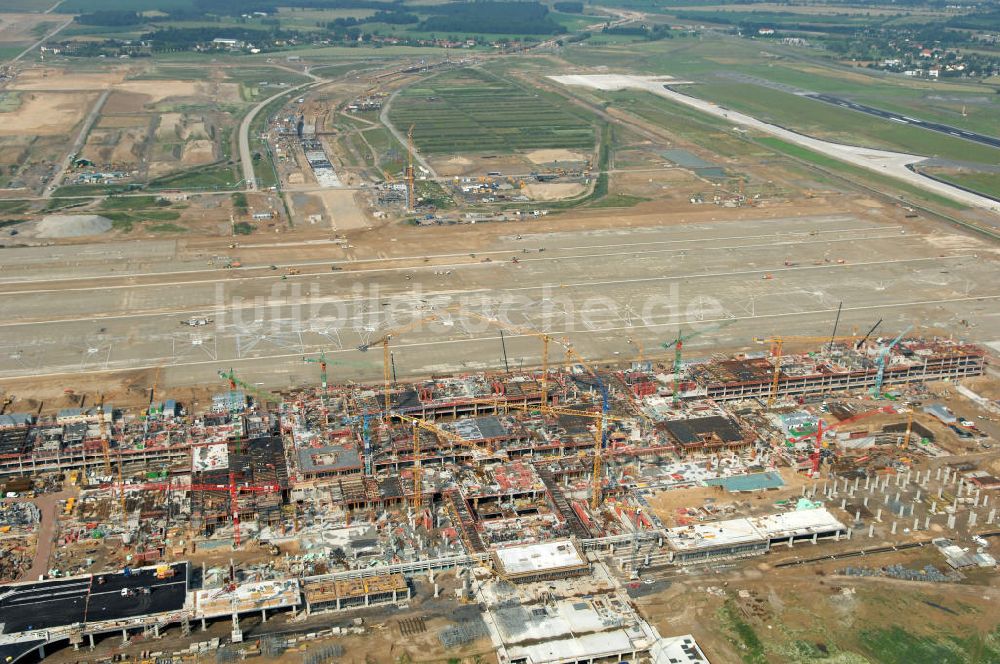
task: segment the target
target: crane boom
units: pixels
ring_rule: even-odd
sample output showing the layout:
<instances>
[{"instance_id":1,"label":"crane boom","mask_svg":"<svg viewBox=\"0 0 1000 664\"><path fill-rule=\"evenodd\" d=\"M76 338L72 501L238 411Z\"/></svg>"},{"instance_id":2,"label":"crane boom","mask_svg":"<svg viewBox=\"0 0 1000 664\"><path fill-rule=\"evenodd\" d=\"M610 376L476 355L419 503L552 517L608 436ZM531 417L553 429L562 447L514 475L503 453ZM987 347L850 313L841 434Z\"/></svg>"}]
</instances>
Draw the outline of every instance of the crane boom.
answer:
<instances>
[{"instance_id":1,"label":"crane boom","mask_svg":"<svg viewBox=\"0 0 1000 664\"><path fill-rule=\"evenodd\" d=\"M809 456L812 463L811 474L814 477L818 476L820 469L822 444L822 440L824 433L871 416L883 413L893 413L896 411L890 406L885 406L879 408L864 412L842 420L832 425L824 427L824 420L819 418L816 434L812 433L790 439L789 442L793 443L800 442L809 438L815 437L815 445L814 452Z\"/></svg>"},{"instance_id":2,"label":"crane boom","mask_svg":"<svg viewBox=\"0 0 1000 664\"><path fill-rule=\"evenodd\" d=\"M542 352L541 402L544 406L548 404L549 346L553 339L551 335L537 330L503 321L497 318L492 318L476 312L462 310L460 313L483 321L496 326L501 329L505 329L519 335L532 336L540 339L543 345Z\"/></svg>"},{"instance_id":3,"label":"crane boom","mask_svg":"<svg viewBox=\"0 0 1000 664\"><path fill-rule=\"evenodd\" d=\"M673 341L660 345L665 349L674 348L673 376L674 376L672 391L672 402L676 407L679 403L680 380L682 365L682 348L685 341L705 333L710 332L717 331L736 322L736 318L732 318L705 329L698 330L694 330L685 335L678 330L678 336Z\"/></svg>"},{"instance_id":4,"label":"crane boom","mask_svg":"<svg viewBox=\"0 0 1000 664\"><path fill-rule=\"evenodd\" d=\"M879 350L876 362L878 368L875 385L873 389L873 393L877 398L881 397L886 361L890 352L914 326L909 325L901 332L886 346Z\"/></svg>"},{"instance_id":5,"label":"crane boom","mask_svg":"<svg viewBox=\"0 0 1000 664\"><path fill-rule=\"evenodd\" d=\"M356 348L362 352L366 352L373 346L382 345L383 353L384 408L383 413L383 418L387 423L390 415L391 397L391 370L390 341L393 337L413 329L426 322L440 319L440 314L434 313L415 320L405 325L389 330L379 340L361 344Z\"/></svg>"}]
</instances>

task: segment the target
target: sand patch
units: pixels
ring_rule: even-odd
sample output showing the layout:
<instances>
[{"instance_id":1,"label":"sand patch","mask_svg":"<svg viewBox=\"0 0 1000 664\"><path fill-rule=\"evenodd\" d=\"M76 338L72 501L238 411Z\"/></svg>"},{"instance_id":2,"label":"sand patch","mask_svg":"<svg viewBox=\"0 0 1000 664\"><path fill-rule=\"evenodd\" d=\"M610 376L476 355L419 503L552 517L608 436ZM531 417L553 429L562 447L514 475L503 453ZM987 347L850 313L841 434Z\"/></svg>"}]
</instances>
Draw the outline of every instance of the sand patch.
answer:
<instances>
[{"instance_id":1,"label":"sand patch","mask_svg":"<svg viewBox=\"0 0 1000 664\"><path fill-rule=\"evenodd\" d=\"M214 145L212 141L206 140L194 140L185 144L181 159L182 163L187 166L199 165L209 163L214 160Z\"/></svg>"},{"instance_id":2,"label":"sand patch","mask_svg":"<svg viewBox=\"0 0 1000 664\"><path fill-rule=\"evenodd\" d=\"M21 108L14 112L0 113L0 136L18 135L29 133L36 136L68 134L84 117L91 105L93 98L92 94L33 93L21 95Z\"/></svg>"},{"instance_id":3,"label":"sand patch","mask_svg":"<svg viewBox=\"0 0 1000 664\"><path fill-rule=\"evenodd\" d=\"M455 156L448 159L445 163L450 165L461 166L467 166L472 165L473 161L465 157Z\"/></svg>"},{"instance_id":4,"label":"sand patch","mask_svg":"<svg viewBox=\"0 0 1000 664\"><path fill-rule=\"evenodd\" d=\"M208 132L203 121L194 121L183 125L181 132L181 137L185 140L190 140L207 139L209 136Z\"/></svg>"},{"instance_id":5,"label":"sand patch","mask_svg":"<svg viewBox=\"0 0 1000 664\"><path fill-rule=\"evenodd\" d=\"M53 30L58 24L60 19L40 14L30 14L22 13L8 14L0 14L0 44L14 44L23 43L28 44L34 42L37 38L34 34L35 27L40 24L45 24L45 33Z\"/></svg>"},{"instance_id":6,"label":"sand patch","mask_svg":"<svg viewBox=\"0 0 1000 664\"><path fill-rule=\"evenodd\" d=\"M145 131L128 131L123 134L117 142L112 153L111 158L112 163L120 165L125 164L133 164L137 162L137 156L140 146L145 139Z\"/></svg>"},{"instance_id":7,"label":"sand patch","mask_svg":"<svg viewBox=\"0 0 1000 664\"><path fill-rule=\"evenodd\" d=\"M149 98L146 104L154 104L169 98L200 96L207 96L206 84L198 82L175 80L160 80L154 81L132 80L116 85L116 89L147 96Z\"/></svg>"},{"instance_id":8,"label":"sand patch","mask_svg":"<svg viewBox=\"0 0 1000 664\"><path fill-rule=\"evenodd\" d=\"M555 162L582 162L587 160L586 156L579 153L564 149L542 149L527 153L526 156L532 163L541 164Z\"/></svg>"},{"instance_id":9,"label":"sand patch","mask_svg":"<svg viewBox=\"0 0 1000 664\"><path fill-rule=\"evenodd\" d=\"M333 229L339 232L360 228L365 228L369 226L368 220L355 199L353 191L326 191L316 194L322 201L331 220Z\"/></svg>"},{"instance_id":10,"label":"sand patch","mask_svg":"<svg viewBox=\"0 0 1000 664\"><path fill-rule=\"evenodd\" d=\"M160 115L160 119L156 134L156 139L161 140L172 141L177 139L179 136L178 126L180 125L183 115L179 113L164 113Z\"/></svg>"},{"instance_id":11,"label":"sand patch","mask_svg":"<svg viewBox=\"0 0 1000 664\"><path fill-rule=\"evenodd\" d=\"M63 91L86 90L105 90L122 81L125 75L125 70L112 70L108 72L69 72L59 69L40 68L42 69L30 69L23 72L12 82L7 87L14 90L42 90Z\"/></svg>"},{"instance_id":12,"label":"sand patch","mask_svg":"<svg viewBox=\"0 0 1000 664\"><path fill-rule=\"evenodd\" d=\"M148 124L149 120L148 116L134 115L121 115L119 116L102 116L96 126L97 128L106 129L120 129L144 127Z\"/></svg>"},{"instance_id":13,"label":"sand patch","mask_svg":"<svg viewBox=\"0 0 1000 664\"><path fill-rule=\"evenodd\" d=\"M98 215L50 215L45 217L37 224L34 234L41 238L68 238L102 234L112 228L112 222L106 218Z\"/></svg>"},{"instance_id":14,"label":"sand patch","mask_svg":"<svg viewBox=\"0 0 1000 664\"><path fill-rule=\"evenodd\" d=\"M140 94L116 90L109 95L101 113L110 114L133 114L143 112L149 100L149 96Z\"/></svg>"},{"instance_id":15,"label":"sand patch","mask_svg":"<svg viewBox=\"0 0 1000 664\"><path fill-rule=\"evenodd\" d=\"M573 197L583 194L586 190L586 186L580 183L534 183L525 185L523 192L532 199L541 200L554 200Z\"/></svg>"}]
</instances>

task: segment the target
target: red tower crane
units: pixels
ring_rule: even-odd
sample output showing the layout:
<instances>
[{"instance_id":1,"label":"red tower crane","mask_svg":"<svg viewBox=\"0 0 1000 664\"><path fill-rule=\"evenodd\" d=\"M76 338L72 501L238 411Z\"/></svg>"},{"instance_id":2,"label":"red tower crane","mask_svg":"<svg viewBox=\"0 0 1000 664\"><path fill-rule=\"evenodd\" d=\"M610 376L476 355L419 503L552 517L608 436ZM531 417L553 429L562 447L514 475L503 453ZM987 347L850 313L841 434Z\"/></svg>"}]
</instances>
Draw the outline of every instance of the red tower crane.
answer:
<instances>
[{"instance_id":1,"label":"red tower crane","mask_svg":"<svg viewBox=\"0 0 1000 664\"><path fill-rule=\"evenodd\" d=\"M167 482L152 483L118 484L118 491L186 491L193 492L198 491L225 492L229 494L231 511L234 529L234 547L239 548L241 541L239 511L239 494L244 493L277 493L281 491L281 486L276 483L257 485L237 484L234 471L230 470L228 484L174 484Z\"/></svg>"},{"instance_id":2,"label":"red tower crane","mask_svg":"<svg viewBox=\"0 0 1000 664\"><path fill-rule=\"evenodd\" d=\"M818 422L817 432L790 439L789 442L796 443L814 437L815 439L815 447L814 452L809 456L812 463L811 475L815 477L819 473L821 457L822 443L822 439L825 432L833 430L843 426L877 414L884 413L890 414L896 412L892 406L885 406L858 414L840 421L832 425L824 426L824 421L821 417Z\"/></svg>"}]
</instances>

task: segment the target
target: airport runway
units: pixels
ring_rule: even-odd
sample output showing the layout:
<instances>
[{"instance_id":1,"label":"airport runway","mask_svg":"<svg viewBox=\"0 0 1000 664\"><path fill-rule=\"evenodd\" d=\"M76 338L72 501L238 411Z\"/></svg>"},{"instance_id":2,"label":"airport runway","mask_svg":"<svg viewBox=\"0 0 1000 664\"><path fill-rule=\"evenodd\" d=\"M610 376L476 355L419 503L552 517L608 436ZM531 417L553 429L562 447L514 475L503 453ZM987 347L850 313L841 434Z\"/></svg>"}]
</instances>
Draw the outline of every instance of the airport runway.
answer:
<instances>
[{"instance_id":1,"label":"airport runway","mask_svg":"<svg viewBox=\"0 0 1000 664\"><path fill-rule=\"evenodd\" d=\"M545 331L596 362L650 356L681 330L709 329L723 321L736 320L721 331L707 333L685 344L693 358L706 349L743 348L763 351L751 338L770 335L829 335L838 303L844 301L840 332L866 328L881 317L886 334L910 324L965 331L980 342L1000 339L1000 317L993 316L1000 300L1000 265L976 251L977 241L951 235L949 244L886 224L839 215L561 233L509 235L492 241L475 254L409 255L403 242L373 256L356 256L353 249L330 243L301 254L296 274L281 278L288 264L275 271L243 247L244 269L215 268L174 242L154 241L81 247L12 249L0 275L0 305L7 314L0 322L0 378L65 374L68 389L74 373L161 367L161 386L220 383L217 370L233 367L245 380L276 389L315 382L318 369L301 358L324 351L335 359L330 371L334 379L378 380L381 376L381 351L357 351L395 329L453 306L508 320L513 326ZM394 336L391 344L398 376L503 368L504 364L499 328L466 316L439 313L437 318ZM539 365L542 345L537 337L507 327L504 338L508 367ZM559 344L552 347L552 361L564 361ZM192 318L205 325L183 325Z\"/></svg>"},{"instance_id":2,"label":"airport runway","mask_svg":"<svg viewBox=\"0 0 1000 664\"><path fill-rule=\"evenodd\" d=\"M893 121L918 127L960 138L996 148L1000 148L1000 138L990 136L966 130L940 123L924 121L897 113L860 104L844 99L820 93L806 93L805 96L834 105Z\"/></svg>"}]
</instances>

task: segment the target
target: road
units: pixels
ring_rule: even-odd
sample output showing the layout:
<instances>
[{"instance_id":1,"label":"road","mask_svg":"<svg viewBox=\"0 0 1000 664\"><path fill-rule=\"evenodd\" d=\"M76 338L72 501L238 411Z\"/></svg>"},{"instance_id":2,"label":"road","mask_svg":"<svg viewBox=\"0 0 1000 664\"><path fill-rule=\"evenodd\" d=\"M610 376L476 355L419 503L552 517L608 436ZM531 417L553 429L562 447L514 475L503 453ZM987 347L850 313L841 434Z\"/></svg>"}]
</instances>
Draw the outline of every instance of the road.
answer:
<instances>
[{"instance_id":1,"label":"road","mask_svg":"<svg viewBox=\"0 0 1000 664\"><path fill-rule=\"evenodd\" d=\"M926 160L925 156L888 151L831 142L796 132L781 126L767 123L746 114L723 107L715 103L674 90L671 86L688 83L667 76L655 77L627 75L581 75L549 76L563 85L580 86L604 90L641 89L724 120L736 126L747 127L779 138L787 142L867 170L907 182L924 190L946 197L962 204L996 213L1000 212L1000 205L994 200L921 175L909 168Z\"/></svg>"},{"instance_id":2,"label":"road","mask_svg":"<svg viewBox=\"0 0 1000 664\"><path fill-rule=\"evenodd\" d=\"M64 490L57 493L45 494L32 501L39 510L40 522L37 533L37 538L36 550L32 565L28 570L21 575L20 581L33 581L39 579L40 575L48 574L48 564L55 539L59 501L69 498L77 492L71 490Z\"/></svg>"},{"instance_id":3,"label":"road","mask_svg":"<svg viewBox=\"0 0 1000 664\"><path fill-rule=\"evenodd\" d=\"M43 193L43 198L50 198L61 183L65 173L69 168L75 157L83 147L92 128L100 116L100 112L113 90L109 89L102 92L86 118L72 146L63 159Z\"/></svg>"},{"instance_id":4,"label":"road","mask_svg":"<svg viewBox=\"0 0 1000 664\"><path fill-rule=\"evenodd\" d=\"M1000 138L990 136L969 131L940 123L924 121L897 113L860 104L829 95L817 93L808 93L804 96L830 104L893 121L918 127L1000 149Z\"/></svg>"},{"instance_id":5,"label":"road","mask_svg":"<svg viewBox=\"0 0 1000 664\"><path fill-rule=\"evenodd\" d=\"M408 144L407 136L401 133L392 123L389 119L388 115L391 104L401 90L397 90L390 95L383 105L379 118L383 125L389 129L392 134L401 145L407 148ZM414 158L423 170L433 178L438 178L437 174L428 162L414 149Z\"/></svg>"},{"instance_id":6,"label":"road","mask_svg":"<svg viewBox=\"0 0 1000 664\"><path fill-rule=\"evenodd\" d=\"M66 247L25 247L5 250L0 305L8 315L0 328L0 379L72 374L71 382L93 372L163 367L161 384L173 386L216 382L218 369L232 367L269 386L304 384L315 377L301 357L322 351L350 364L339 377L360 380L382 377L381 353L359 353L355 348L427 311L455 303L470 311L503 312L514 324L569 338L584 357L607 359L630 352L626 335L652 349L669 330L730 317L738 321L706 344L742 349L750 338L779 329L789 334L816 335L827 329L843 299L842 325L868 328L880 316L895 330L920 319L939 329L957 320L970 320L969 336L976 341L996 339L1000 319L990 317L1000 299L1000 264L963 248L949 251L895 225L875 224L846 215L742 220L736 230L728 220L710 220L708 210L702 223L680 226L532 232L530 227L518 227L519 237L503 232L477 243L475 257L442 239L437 253L428 243L374 243L370 246L305 245L280 257L268 247L240 246L241 269L207 268L205 255L163 240ZM467 318L412 330L392 341L399 375L459 372L496 366L501 347L497 331ZM508 334L505 351L513 364L537 365L540 345L531 336ZM180 323L193 317L213 318L213 323L196 329Z\"/></svg>"},{"instance_id":7,"label":"road","mask_svg":"<svg viewBox=\"0 0 1000 664\"><path fill-rule=\"evenodd\" d=\"M32 51L60 32L72 23L74 19L71 17L59 26L25 49L8 62L8 64L13 64L19 61ZM49 11L56 8L54 6Z\"/></svg>"},{"instance_id":8,"label":"road","mask_svg":"<svg viewBox=\"0 0 1000 664\"><path fill-rule=\"evenodd\" d=\"M252 108L244 117L239 129L239 149L243 178L247 190L252 191L257 189L257 185L249 142L249 133L250 127L258 113L269 104L279 98L307 88L316 86L327 81L313 74L305 73L313 80L282 91L265 99Z\"/></svg>"}]
</instances>

